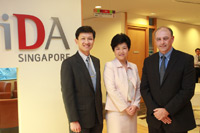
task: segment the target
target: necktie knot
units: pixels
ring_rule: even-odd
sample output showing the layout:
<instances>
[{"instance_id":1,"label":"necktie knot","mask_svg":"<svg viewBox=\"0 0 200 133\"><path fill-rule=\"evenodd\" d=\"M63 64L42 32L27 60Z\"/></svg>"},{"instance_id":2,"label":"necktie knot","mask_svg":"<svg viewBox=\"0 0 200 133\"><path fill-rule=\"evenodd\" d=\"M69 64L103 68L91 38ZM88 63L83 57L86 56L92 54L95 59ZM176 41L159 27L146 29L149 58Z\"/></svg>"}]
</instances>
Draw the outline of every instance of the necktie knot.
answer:
<instances>
[{"instance_id":1,"label":"necktie knot","mask_svg":"<svg viewBox=\"0 0 200 133\"><path fill-rule=\"evenodd\" d=\"M90 58L91 57L87 56L86 61L87 63L87 67L89 67L90 63Z\"/></svg>"},{"instance_id":2,"label":"necktie knot","mask_svg":"<svg viewBox=\"0 0 200 133\"><path fill-rule=\"evenodd\" d=\"M90 57L88 56L87 55L86 62L89 62L90 61Z\"/></svg>"},{"instance_id":3,"label":"necktie knot","mask_svg":"<svg viewBox=\"0 0 200 133\"><path fill-rule=\"evenodd\" d=\"M163 60L165 60L166 57L164 56L166 55L162 55L161 58Z\"/></svg>"},{"instance_id":4,"label":"necktie knot","mask_svg":"<svg viewBox=\"0 0 200 133\"><path fill-rule=\"evenodd\" d=\"M165 68L165 60L166 58L164 54L162 57L161 55L161 61L162 59L161 65L161 67L163 63Z\"/></svg>"}]
</instances>

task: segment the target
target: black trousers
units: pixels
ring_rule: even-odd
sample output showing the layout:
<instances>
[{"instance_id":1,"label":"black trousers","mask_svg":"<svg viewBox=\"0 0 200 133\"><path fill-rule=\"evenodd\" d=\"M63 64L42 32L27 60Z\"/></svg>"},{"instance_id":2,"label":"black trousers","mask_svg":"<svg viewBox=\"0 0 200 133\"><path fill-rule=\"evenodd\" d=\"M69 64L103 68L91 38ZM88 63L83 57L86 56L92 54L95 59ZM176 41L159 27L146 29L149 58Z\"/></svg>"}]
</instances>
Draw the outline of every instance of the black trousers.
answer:
<instances>
[{"instance_id":1,"label":"black trousers","mask_svg":"<svg viewBox=\"0 0 200 133\"><path fill-rule=\"evenodd\" d=\"M181 132L174 132L170 131L163 126L163 123L162 126L158 129L148 126L148 129L149 133L189 133L187 131Z\"/></svg>"},{"instance_id":2,"label":"black trousers","mask_svg":"<svg viewBox=\"0 0 200 133\"><path fill-rule=\"evenodd\" d=\"M196 78L195 77L196 83L198 83L198 79L200 76L200 68L195 68Z\"/></svg>"}]
</instances>

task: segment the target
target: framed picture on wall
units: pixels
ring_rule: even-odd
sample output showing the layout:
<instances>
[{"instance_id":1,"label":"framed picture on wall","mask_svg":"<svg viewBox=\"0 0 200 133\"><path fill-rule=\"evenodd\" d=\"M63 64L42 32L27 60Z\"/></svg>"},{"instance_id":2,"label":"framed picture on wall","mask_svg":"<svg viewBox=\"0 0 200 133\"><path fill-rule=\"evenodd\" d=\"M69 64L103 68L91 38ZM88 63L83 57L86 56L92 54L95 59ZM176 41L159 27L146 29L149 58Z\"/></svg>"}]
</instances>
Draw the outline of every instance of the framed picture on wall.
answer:
<instances>
[{"instance_id":1,"label":"framed picture on wall","mask_svg":"<svg viewBox=\"0 0 200 133\"><path fill-rule=\"evenodd\" d=\"M0 80L13 80L17 79L17 68L0 68Z\"/></svg>"}]
</instances>

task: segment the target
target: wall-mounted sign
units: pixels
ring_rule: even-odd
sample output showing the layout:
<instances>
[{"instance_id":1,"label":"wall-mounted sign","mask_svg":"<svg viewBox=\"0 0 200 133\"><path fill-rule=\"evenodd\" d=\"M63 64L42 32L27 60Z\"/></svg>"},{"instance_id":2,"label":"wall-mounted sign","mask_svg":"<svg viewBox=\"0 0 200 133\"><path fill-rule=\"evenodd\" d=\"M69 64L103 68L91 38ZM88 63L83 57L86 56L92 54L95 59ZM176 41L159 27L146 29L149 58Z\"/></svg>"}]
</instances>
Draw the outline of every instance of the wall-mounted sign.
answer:
<instances>
[{"instance_id":1,"label":"wall-mounted sign","mask_svg":"<svg viewBox=\"0 0 200 133\"><path fill-rule=\"evenodd\" d=\"M94 16L96 17L100 17L113 18L116 12L114 11L116 10L111 10L99 9L95 9L93 10L94 12Z\"/></svg>"},{"instance_id":2,"label":"wall-mounted sign","mask_svg":"<svg viewBox=\"0 0 200 133\"><path fill-rule=\"evenodd\" d=\"M18 34L19 48L20 50L35 49L39 48L43 43L45 38L45 29L43 24L41 20L35 16L22 14L12 14L17 18L18 26ZM45 49L48 49L51 41L53 39L61 39L63 42L65 49L70 49L62 27L58 17L52 17L53 22L51 30L46 44ZM28 20L26 19L30 20L35 23L37 32L37 38L35 44L30 45L32 46L27 46L26 41L26 29L25 20ZM0 27L1 25L4 29L5 41L5 48L8 50L12 49L11 48L11 41L10 28L10 24L4 23L0 23ZM53 36L53 33L55 29L55 27L57 27L60 34L60 36ZM3 14L2 17L3 20L6 21L10 18L9 17L7 14Z\"/></svg>"},{"instance_id":3,"label":"wall-mounted sign","mask_svg":"<svg viewBox=\"0 0 200 133\"><path fill-rule=\"evenodd\" d=\"M52 21L53 21L51 29L46 43L45 45L44 42L45 38L45 34L46 34L44 25L42 21L38 18L34 16L25 14L12 14L17 18L18 28L18 35L18 40L19 50L34 50L42 46L44 43L45 46L45 50L48 50L50 45L51 40L59 39L62 40L64 47L67 50L71 49L70 48L62 26L58 17L51 17ZM25 53L21 53L19 54L18 55L18 62L43 62L58 61L62 61L67 58L68 58L69 54L69 53L44 53L40 54L36 53L29 54L31 53L23 54ZM0 26L3 27L4 35L5 48L8 52L12 49L11 44L11 30L10 25L9 23L5 23L9 18L8 14L3 14L2 17L3 23L0 22ZM27 34L28 33L25 33L30 31L26 31L26 20L30 21L36 25L36 31L37 35L33 34L32 34L36 39L35 43L31 45L27 44L26 40ZM57 27L59 34L58 36L53 35L54 32Z\"/></svg>"}]
</instances>

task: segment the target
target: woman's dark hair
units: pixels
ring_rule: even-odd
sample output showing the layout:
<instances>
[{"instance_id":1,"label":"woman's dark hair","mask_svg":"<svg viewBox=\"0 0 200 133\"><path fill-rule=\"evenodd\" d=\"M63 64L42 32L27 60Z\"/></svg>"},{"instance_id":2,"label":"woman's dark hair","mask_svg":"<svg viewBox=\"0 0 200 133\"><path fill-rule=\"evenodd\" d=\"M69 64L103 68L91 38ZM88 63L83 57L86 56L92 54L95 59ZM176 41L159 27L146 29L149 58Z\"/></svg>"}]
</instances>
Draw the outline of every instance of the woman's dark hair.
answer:
<instances>
[{"instance_id":1,"label":"woman's dark hair","mask_svg":"<svg viewBox=\"0 0 200 133\"><path fill-rule=\"evenodd\" d=\"M117 34L112 38L111 45L113 52L114 50L114 48L119 44L126 43L128 48L128 50L130 50L131 42L129 37L125 34L121 33L122 34Z\"/></svg>"}]
</instances>

